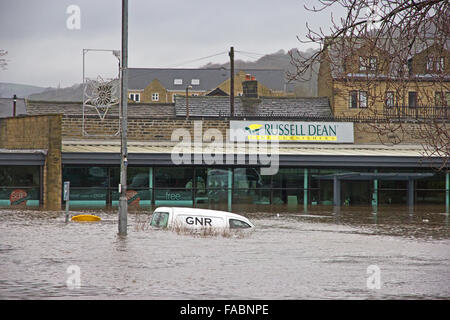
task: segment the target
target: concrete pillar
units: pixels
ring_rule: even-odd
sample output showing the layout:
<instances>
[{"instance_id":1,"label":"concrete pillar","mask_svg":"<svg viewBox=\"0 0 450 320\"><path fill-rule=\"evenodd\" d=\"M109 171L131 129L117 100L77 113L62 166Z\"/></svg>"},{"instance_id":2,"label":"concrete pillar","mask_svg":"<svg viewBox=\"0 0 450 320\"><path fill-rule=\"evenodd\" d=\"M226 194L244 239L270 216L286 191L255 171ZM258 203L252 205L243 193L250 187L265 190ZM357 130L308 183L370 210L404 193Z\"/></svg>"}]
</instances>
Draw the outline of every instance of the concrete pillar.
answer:
<instances>
[{"instance_id":1,"label":"concrete pillar","mask_svg":"<svg viewBox=\"0 0 450 320\"><path fill-rule=\"evenodd\" d=\"M233 169L229 168L228 171L228 207L228 211L231 212L232 210L232 196L233 178Z\"/></svg>"},{"instance_id":2,"label":"concrete pillar","mask_svg":"<svg viewBox=\"0 0 450 320\"><path fill-rule=\"evenodd\" d=\"M372 201L372 205L376 207L377 205L378 207L378 179L375 178L374 181L374 192ZM373 171L376 173L379 171L376 169Z\"/></svg>"},{"instance_id":3,"label":"concrete pillar","mask_svg":"<svg viewBox=\"0 0 450 320\"><path fill-rule=\"evenodd\" d=\"M308 170L306 167L304 170L304 210L307 211L308 201Z\"/></svg>"},{"instance_id":4,"label":"concrete pillar","mask_svg":"<svg viewBox=\"0 0 450 320\"><path fill-rule=\"evenodd\" d=\"M449 213L450 209L450 174L448 171L446 174L446 195L445 193L446 199L446 212Z\"/></svg>"},{"instance_id":5,"label":"concrete pillar","mask_svg":"<svg viewBox=\"0 0 450 320\"><path fill-rule=\"evenodd\" d=\"M153 167L150 167L149 170L149 177L148 175L149 180L149 184L150 200L150 206L151 208L154 203L154 199L153 184Z\"/></svg>"},{"instance_id":6,"label":"concrete pillar","mask_svg":"<svg viewBox=\"0 0 450 320\"><path fill-rule=\"evenodd\" d=\"M334 180L333 187L333 205L339 207L341 204L341 182L336 175L335 177L334 175L333 182Z\"/></svg>"},{"instance_id":7,"label":"concrete pillar","mask_svg":"<svg viewBox=\"0 0 450 320\"><path fill-rule=\"evenodd\" d=\"M408 199L407 201L410 208L414 207L414 179L410 178L408 180Z\"/></svg>"}]
</instances>

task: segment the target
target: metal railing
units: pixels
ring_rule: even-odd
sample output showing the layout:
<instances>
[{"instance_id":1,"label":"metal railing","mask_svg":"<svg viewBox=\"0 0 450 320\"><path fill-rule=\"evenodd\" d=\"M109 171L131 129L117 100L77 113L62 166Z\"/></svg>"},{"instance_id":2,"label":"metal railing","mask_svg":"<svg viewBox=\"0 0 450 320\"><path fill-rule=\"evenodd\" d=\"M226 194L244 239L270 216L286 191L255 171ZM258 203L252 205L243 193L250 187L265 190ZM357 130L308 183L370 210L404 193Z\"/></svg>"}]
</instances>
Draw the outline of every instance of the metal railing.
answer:
<instances>
[{"instance_id":1,"label":"metal railing","mask_svg":"<svg viewBox=\"0 0 450 320\"><path fill-rule=\"evenodd\" d=\"M411 119L450 119L450 106L395 106L389 107L385 106L383 110L383 115L388 118Z\"/></svg>"}]
</instances>

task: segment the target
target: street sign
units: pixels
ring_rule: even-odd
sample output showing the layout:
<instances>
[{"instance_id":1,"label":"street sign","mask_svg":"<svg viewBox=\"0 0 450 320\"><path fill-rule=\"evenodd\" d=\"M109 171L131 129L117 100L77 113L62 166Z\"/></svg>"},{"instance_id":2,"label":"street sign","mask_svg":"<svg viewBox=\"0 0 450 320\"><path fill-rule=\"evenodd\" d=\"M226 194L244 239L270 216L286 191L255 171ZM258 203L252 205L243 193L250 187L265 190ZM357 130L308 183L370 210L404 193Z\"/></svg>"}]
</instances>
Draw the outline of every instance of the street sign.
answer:
<instances>
[{"instance_id":1,"label":"street sign","mask_svg":"<svg viewBox=\"0 0 450 320\"><path fill-rule=\"evenodd\" d=\"M65 201L69 201L70 195L70 181L65 181L64 183L63 196L63 200Z\"/></svg>"}]
</instances>

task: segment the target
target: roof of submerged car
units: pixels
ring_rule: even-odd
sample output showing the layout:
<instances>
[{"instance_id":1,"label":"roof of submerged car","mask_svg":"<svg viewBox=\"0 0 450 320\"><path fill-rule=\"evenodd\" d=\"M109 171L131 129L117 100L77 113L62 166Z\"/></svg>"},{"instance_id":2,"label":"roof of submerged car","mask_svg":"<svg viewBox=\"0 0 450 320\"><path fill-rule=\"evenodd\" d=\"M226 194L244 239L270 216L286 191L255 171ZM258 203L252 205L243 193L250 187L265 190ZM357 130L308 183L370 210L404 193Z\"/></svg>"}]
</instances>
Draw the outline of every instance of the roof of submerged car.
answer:
<instances>
[{"instance_id":1,"label":"roof of submerged car","mask_svg":"<svg viewBox=\"0 0 450 320\"><path fill-rule=\"evenodd\" d=\"M248 219L240 215L234 213L223 211L207 209L196 208L178 207L160 207L154 210L157 211L173 210L174 213L181 214L185 214L200 215L205 216L222 217L226 216L236 218L244 219L248 220Z\"/></svg>"}]
</instances>

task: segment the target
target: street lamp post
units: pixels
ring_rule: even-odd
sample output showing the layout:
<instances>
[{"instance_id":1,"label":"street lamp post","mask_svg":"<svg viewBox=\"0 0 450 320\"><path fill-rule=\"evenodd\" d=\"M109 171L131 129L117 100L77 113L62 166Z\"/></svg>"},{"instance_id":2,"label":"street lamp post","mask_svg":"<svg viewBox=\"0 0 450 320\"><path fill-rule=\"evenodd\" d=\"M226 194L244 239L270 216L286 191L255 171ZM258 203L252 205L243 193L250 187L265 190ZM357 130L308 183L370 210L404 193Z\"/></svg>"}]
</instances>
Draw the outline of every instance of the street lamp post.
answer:
<instances>
[{"instance_id":1,"label":"street lamp post","mask_svg":"<svg viewBox=\"0 0 450 320\"><path fill-rule=\"evenodd\" d=\"M127 119L128 111L127 113L128 93L128 46L128 0L122 0L122 44L121 75L121 147L120 186L119 190L120 194L119 201L119 213L118 222L119 235L127 235L127 212L128 206L126 194L127 190L127 167L128 163L127 156Z\"/></svg>"}]
</instances>

